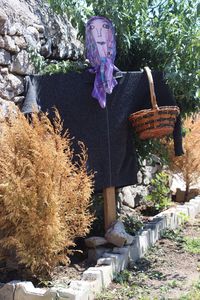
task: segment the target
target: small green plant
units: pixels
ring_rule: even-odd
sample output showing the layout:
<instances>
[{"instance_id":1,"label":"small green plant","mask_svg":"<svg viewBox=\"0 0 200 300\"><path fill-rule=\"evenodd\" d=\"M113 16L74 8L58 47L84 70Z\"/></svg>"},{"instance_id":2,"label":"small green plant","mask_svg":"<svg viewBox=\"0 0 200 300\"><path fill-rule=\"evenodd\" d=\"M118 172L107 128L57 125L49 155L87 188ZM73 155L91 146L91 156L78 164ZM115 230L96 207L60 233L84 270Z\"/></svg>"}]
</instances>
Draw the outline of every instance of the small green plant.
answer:
<instances>
[{"instance_id":1,"label":"small green plant","mask_svg":"<svg viewBox=\"0 0 200 300\"><path fill-rule=\"evenodd\" d=\"M168 286L171 288L175 288L180 286L180 282L177 281L177 280L173 280L168 282Z\"/></svg>"},{"instance_id":2,"label":"small green plant","mask_svg":"<svg viewBox=\"0 0 200 300\"><path fill-rule=\"evenodd\" d=\"M187 294L180 297L180 300L199 300L200 298L200 280L198 281L194 284L192 288Z\"/></svg>"},{"instance_id":3,"label":"small green plant","mask_svg":"<svg viewBox=\"0 0 200 300\"><path fill-rule=\"evenodd\" d=\"M171 229L166 229L162 234L162 238L164 239L168 239L173 241L179 244L180 244L184 242L184 238L182 234L182 230L180 229L175 230Z\"/></svg>"},{"instance_id":4,"label":"small green plant","mask_svg":"<svg viewBox=\"0 0 200 300\"><path fill-rule=\"evenodd\" d=\"M186 250L188 252L195 254L200 254L200 238L194 238L186 237L184 240L184 250Z\"/></svg>"},{"instance_id":5,"label":"small green plant","mask_svg":"<svg viewBox=\"0 0 200 300\"><path fill-rule=\"evenodd\" d=\"M189 221L189 217L183 212L179 212L178 215L181 219L181 223L183 226Z\"/></svg>"},{"instance_id":6,"label":"small green plant","mask_svg":"<svg viewBox=\"0 0 200 300\"><path fill-rule=\"evenodd\" d=\"M131 272L127 270L123 270L123 271L117 274L116 275L115 280L114 278L114 282L119 283L121 284L129 281L131 277Z\"/></svg>"},{"instance_id":7,"label":"small green plant","mask_svg":"<svg viewBox=\"0 0 200 300\"><path fill-rule=\"evenodd\" d=\"M126 232L132 235L135 235L137 231L143 227L144 225L144 223L140 220L139 216L135 215L130 215L126 214L123 218L122 221L125 227Z\"/></svg>"},{"instance_id":8,"label":"small green plant","mask_svg":"<svg viewBox=\"0 0 200 300\"><path fill-rule=\"evenodd\" d=\"M171 205L171 197L169 185L169 176L166 172L162 171L162 172L157 173L153 179L151 181L150 193L145 198L146 201L149 206L154 206L154 207L157 211L161 211L167 208Z\"/></svg>"}]
</instances>

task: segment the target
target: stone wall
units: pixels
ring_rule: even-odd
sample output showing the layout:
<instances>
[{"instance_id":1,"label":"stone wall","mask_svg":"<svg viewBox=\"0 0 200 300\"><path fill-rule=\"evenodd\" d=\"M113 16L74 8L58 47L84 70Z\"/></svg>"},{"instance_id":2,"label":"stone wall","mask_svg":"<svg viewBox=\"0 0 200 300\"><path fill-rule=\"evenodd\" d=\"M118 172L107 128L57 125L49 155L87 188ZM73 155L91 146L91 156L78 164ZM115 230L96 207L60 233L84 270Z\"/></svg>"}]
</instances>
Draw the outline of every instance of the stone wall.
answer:
<instances>
[{"instance_id":1,"label":"stone wall","mask_svg":"<svg viewBox=\"0 0 200 300\"><path fill-rule=\"evenodd\" d=\"M34 67L30 60L28 52L30 48L34 49L46 58L59 60L66 59L76 59L83 54L83 46L77 39L77 33L65 16L55 15L46 2L41 0L0 0L0 100L8 100L13 101L16 103L23 101L23 94L24 90L23 83L23 79L25 75L34 73Z\"/></svg>"},{"instance_id":2,"label":"stone wall","mask_svg":"<svg viewBox=\"0 0 200 300\"><path fill-rule=\"evenodd\" d=\"M119 210L120 210L122 214L130 214L134 212L134 208L140 205L144 200L146 195L148 195L150 186L151 180L155 175L157 172L161 171L163 166L162 167L161 161L157 156L153 155L152 155L150 163L146 160L143 161L139 171L138 170L137 176L138 184L134 185L128 186L118 189L118 200Z\"/></svg>"}]
</instances>

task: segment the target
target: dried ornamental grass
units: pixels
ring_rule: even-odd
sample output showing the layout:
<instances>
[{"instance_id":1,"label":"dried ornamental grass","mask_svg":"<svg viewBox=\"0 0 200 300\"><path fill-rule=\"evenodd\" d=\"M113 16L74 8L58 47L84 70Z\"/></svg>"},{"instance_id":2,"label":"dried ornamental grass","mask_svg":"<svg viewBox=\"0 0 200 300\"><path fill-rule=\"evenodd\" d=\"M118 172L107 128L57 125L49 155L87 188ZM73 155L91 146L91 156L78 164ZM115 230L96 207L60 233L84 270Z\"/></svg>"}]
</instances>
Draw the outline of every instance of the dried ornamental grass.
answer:
<instances>
[{"instance_id":1,"label":"dried ornamental grass","mask_svg":"<svg viewBox=\"0 0 200 300\"><path fill-rule=\"evenodd\" d=\"M3 129L0 139L0 226L1 230L0 251L1 258L6 253L6 249L16 248L16 255L20 263L24 264L35 273L48 273L56 265L60 262L68 263L69 260L67 256L70 252L70 247L75 245L74 238L78 236L83 236L89 231L93 216L89 213L90 199L93 187L93 174L87 174L86 166L87 158L86 150L83 144L80 144L81 150L79 157L79 163L72 163L72 159L74 154L71 148L71 143L68 134L62 134L62 124L58 113L55 112L54 126L52 125L47 116L43 114L39 117L35 115L30 124L19 111L18 117L8 120L3 123Z\"/></svg>"},{"instance_id":2,"label":"dried ornamental grass","mask_svg":"<svg viewBox=\"0 0 200 300\"><path fill-rule=\"evenodd\" d=\"M195 185L200 190L200 184L199 180L200 176L200 116L196 115L195 117L187 117L184 122L184 127L186 131L185 137L183 138L184 152L185 152L183 156L174 157L172 154L170 159L171 163L170 166L172 170L178 172L182 173L186 186L185 200L187 200L188 194L191 187ZM170 150L170 155L172 152Z\"/></svg>"}]
</instances>

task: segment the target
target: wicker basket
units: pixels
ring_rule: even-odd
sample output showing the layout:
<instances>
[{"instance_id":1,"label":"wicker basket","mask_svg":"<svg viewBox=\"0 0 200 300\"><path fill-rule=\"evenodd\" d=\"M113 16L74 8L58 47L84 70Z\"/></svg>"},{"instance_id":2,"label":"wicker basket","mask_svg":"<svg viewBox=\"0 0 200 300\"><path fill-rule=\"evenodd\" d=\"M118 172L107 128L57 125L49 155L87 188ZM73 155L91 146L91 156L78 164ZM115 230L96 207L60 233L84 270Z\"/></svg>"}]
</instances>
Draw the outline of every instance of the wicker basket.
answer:
<instances>
[{"instance_id":1,"label":"wicker basket","mask_svg":"<svg viewBox=\"0 0 200 300\"><path fill-rule=\"evenodd\" d=\"M176 106L164 106L158 107L154 89L153 79L150 68L145 66L144 70L145 69L149 83L152 108L150 109L141 110L137 112L131 114L129 118L136 132L139 136L139 138L143 140L153 138L160 138L172 134L176 120L176 119L180 112L179 108Z\"/></svg>"}]
</instances>

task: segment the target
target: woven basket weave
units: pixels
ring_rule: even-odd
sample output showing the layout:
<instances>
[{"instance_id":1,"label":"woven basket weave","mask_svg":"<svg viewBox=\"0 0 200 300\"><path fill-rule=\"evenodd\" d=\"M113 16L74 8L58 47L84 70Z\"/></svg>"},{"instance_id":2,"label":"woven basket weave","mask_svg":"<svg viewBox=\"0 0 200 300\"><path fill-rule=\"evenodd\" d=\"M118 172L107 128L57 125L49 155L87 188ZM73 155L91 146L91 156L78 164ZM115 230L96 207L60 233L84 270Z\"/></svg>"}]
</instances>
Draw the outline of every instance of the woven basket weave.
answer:
<instances>
[{"instance_id":1,"label":"woven basket weave","mask_svg":"<svg viewBox=\"0 0 200 300\"><path fill-rule=\"evenodd\" d=\"M180 112L179 108L176 106L164 106L158 107L155 93L154 88L154 83L150 68L148 67L143 68L146 72L149 83L150 93L152 108L150 109L141 110L137 112L131 114L129 118L136 132L139 136L139 138L143 140L153 138L160 138L172 134L176 120L176 119Z\"/></svg>"}]
</instances>

